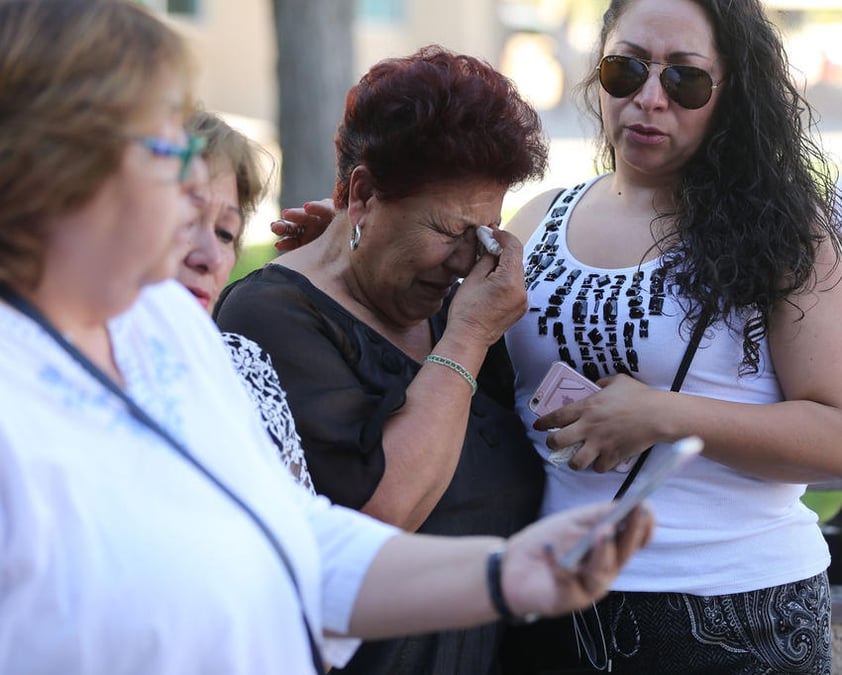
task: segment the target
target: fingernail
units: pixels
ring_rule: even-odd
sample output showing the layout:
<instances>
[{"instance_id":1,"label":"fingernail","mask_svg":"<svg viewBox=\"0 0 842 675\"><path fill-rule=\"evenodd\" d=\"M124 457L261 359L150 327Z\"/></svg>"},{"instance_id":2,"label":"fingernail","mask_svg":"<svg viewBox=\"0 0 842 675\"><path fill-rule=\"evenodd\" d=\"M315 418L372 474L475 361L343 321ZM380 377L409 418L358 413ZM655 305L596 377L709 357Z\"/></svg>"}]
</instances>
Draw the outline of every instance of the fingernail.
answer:
<instances>
[{"instance_id":1,"label":"fingernail","mask_svg":"<svg viewBox=\"0 0 842 675\"><path fill-rule=\"evenodd\" d=\"M539 427L537 419L533 424L532 426L534 430L540 430Z\"/></svg>"}]
</instances>

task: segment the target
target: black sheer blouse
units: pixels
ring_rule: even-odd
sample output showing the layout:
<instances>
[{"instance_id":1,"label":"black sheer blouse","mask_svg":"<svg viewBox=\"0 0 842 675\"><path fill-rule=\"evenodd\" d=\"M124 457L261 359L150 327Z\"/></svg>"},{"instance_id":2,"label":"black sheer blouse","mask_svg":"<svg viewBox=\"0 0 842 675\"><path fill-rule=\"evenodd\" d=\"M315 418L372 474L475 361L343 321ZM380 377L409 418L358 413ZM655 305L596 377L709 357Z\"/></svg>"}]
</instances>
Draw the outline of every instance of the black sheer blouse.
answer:
<instances>
[{"instance_id":1,"label":"black sheer blouse","mask_svg":"<svg viewBox=\"0 0 842 675\"><path fill-rule=\"evenodd\" d=\"M221 329L248 336L270 354L294 417L315 488L336 503L359 509L368 501L383 476L385 461L381 434L387 417L404 405L406 389L421 366L318 289L303 276L280 265L270 264L226 288L214 314ZM479 389L473 400L463 448L452 482L418 532L442 535L510 535L536 518L542 495L544 475L540 460L513 409L513 374L503 340L492 347L478 377ZM409 638L365 643L342 673L368 674L484 674L496 672L500 623L482 627ZM430 321L435 343L444 331L447 305Z\"/></svg>"}]
</instances>

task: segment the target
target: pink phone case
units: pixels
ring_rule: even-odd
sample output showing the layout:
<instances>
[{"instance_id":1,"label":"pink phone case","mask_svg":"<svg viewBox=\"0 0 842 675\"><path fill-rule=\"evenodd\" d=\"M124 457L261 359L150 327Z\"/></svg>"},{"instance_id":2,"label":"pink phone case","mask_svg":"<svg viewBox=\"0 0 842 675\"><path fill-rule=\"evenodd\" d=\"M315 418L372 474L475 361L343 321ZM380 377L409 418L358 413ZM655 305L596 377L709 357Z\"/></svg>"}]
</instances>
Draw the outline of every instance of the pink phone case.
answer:
<instances>
[{"instance_id":1,"label":"pink phone case","mask_svg":"<svg viewBox=\"0 0 842 675\"><path fill-rule=\"evenodd\" d=\"M555 361L552 365L529 401L529 408L535 414L541 416L575 401L583 399L600 390L600 387L563 362Z\"/></svg>"},{"instance_id":2,"label":"pink phone case","mask_svg":"<svg viewBox=\"0 0 842 675\"><path fill-rule=\"evenodd\" d=\"M557 361L552 363L547 373L529 401L529 408L534 414L541 416L575 401L581 400L600 390L600 387L565 363ZM549 461L558 467L567 462L584 443L580 442L550 453ZM613 470L624 473L629 471L637 458L630 458L618 464Z\"/></svg>"}]
</instances>

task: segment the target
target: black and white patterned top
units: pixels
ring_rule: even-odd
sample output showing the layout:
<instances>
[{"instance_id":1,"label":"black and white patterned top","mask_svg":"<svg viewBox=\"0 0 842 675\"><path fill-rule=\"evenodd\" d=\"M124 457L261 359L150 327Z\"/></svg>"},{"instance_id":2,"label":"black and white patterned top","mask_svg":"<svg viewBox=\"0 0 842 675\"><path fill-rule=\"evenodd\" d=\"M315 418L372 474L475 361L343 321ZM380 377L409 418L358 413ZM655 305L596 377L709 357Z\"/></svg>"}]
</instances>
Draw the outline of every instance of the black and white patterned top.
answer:
<instances>
[{"instance_id":1,"label":"black and white patterned top","mask_svg":"<svg viewBox=\"0 0 842 675\"><path fill-rule=\"evenodd\" d=\"M251 398L256 405L265 427L279 451L280 459L300 484L313 494L315 493L299 435L296 430L294 420L270 357L259 345L239 334L223 332L222 337L228 348L235 368L241 377Z\"/></svg>"},{"instance_id":2,"label":"black and white patterned top","mask_svg":"<svg viewBox=\"0 0 842 675\"><path fill-rule=\"evenodd\" d=\"M572 470L566 462L558 462L547 444L548 433L534 429L529 401L553 361L564 361L592 380L622 373L660 391L668 391L685 351L692 325L684 320L686 301L669 278L662 255L621 269L597 267L576 257L567 245L569 222L583 195L602 177L596 177L560 193L523 248L528 310L506 333L506 342L515 374L515 407L538 454L544 459L546 476L542 515L613 498L625 477L614 471ZM800 501L804 485L764 480L704 456L697 457L649 497L657 522L652 541L629 561L611 587L631 592L680 592L698 595L724 595L771 587L813 577L824 569L829 558L815 517ZM761 368L758 373L741 375L742 333L719 320L707 328L680 391L695 396L744 404L775 404L784 398L772 360L768 337L761 342ZM666 451L666 443L655 443L653 457ZM644 478L653 465L650 459L641 471ZM660 415L660 410L648 410L645 414Z\"/></svg>"}]
</instances>

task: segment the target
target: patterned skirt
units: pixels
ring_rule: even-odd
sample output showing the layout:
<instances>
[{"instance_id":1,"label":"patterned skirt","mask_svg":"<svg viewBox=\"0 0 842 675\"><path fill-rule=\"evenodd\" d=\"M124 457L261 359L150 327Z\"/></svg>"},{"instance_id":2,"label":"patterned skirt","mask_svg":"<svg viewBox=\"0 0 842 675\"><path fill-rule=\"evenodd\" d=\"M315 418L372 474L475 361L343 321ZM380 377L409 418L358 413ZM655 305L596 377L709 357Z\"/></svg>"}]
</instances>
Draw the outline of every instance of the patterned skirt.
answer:
<instances>
[{"instance_id":1,"label":"patterned skirt","mask_svg":"<svg viewBox=\"0 0 842 675\"><path fill-rule=\"evenodd\" d=\"M729 595L701 596L682 593L612 593L596 605L596 612L585 613L578 623L596 664L613 673L714 674L761 675L807 673L814 675L830 675L831 650L830 589L825 573L809 579L744 593ZM605 652L598 631L601 623Z\"/></svg>"},{"instance_id":2,"label":"patterned skirt","mask_svg":"<svg viewBox=\"0 0 842 675\"><path fill-rule=\"evenodd\" d=\"M521 669L521 673L549 674L603 672L640 675L790 675L802 673L831 675L831 604L828 576L824 573L805 580L750 592L716 596L699 596L680 593L647 593L613 592L588 611L577 613L572 620L577 646L569 646L569 622L544 625L540 641L533 640L532 662L538 667ZM566 662L546 658L550 650ZM547 639L553 630L561 630L554 639ZM514 673L515 669L510 666L503 672Z\"/></svg>"}]
</instances>

